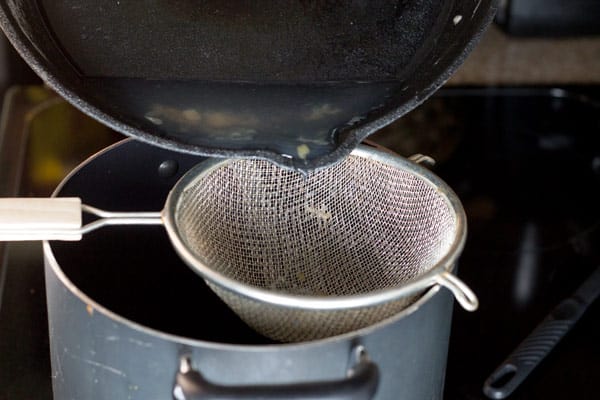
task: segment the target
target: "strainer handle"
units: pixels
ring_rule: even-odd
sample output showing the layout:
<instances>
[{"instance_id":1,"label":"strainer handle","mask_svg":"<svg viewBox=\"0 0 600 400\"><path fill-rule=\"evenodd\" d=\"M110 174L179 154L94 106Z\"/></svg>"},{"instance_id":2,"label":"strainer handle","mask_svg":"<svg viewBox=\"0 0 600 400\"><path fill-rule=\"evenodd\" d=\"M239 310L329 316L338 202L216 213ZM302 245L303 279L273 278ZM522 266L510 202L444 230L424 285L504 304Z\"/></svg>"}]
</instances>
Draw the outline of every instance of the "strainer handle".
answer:
<instances>
[{"instance_id":1,"label":"strainer handle","mask_svg":"<svg viewBox=\"0 0 600 400\"><path fill-rule=\"evenodd\" d=\"M353 350L357 358L348 370L347 377L339 380L303 383L289 384L242 386L224 386L209 381L191 367L191 360L185 356L181 358L180 369L176 376L173 392L175 400L226 400L239 399L288 400L313 399L328 400L367 400L372 399L378 386L379 376L378 367L368 357L362 348Z\"/></svg>"},{"instance_id":2,"label":"strainer handle","mask_svg":"<svg viewBox=\"0 0 600 400\"><path fill-rule=\"evenodd\" d=\"M451 291L459 304L467 311L473 311L477 310L479 303L478 299L474 292L461 280L450 272L449 271L445 271L435 276L435 278L437 283L445 287Z\"/></svg>"},{"instance_id":3,"label":"strainer handle","mask_svg":"<svg viewBox=\"0 0 600 400\"><path fill-rule=\"evenodd\" d=\"M81 199L73 197L71 198L0 198L0 241L60 240L73 241L80 240L83 234L107 225L147 225L162 224L161 212L109 212L91 207L81 203ZM82 211L95 215L98 219L82 227Z\"/></svg>"},{"instance_id":4,"label":"strainer handle","mask_svg":"<svg viewBox=\"0 0 600 400\"><path fill-rule=\"evenodd\" d=\"M82 238L79 230L81 226L81 200L77 198L1 198L0 202L0 241L50 240L78 240Z\"/></svg>"}]
</instances>

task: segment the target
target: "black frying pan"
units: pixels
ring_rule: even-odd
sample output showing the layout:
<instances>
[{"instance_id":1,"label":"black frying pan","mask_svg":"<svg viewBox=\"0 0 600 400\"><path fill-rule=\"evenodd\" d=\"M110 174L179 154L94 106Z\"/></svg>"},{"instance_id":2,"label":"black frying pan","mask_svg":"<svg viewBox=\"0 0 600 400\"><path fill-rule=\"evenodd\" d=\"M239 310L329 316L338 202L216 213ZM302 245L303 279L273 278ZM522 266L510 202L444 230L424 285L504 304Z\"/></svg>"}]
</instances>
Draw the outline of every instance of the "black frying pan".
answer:
<instances>
[{"instance_id":1,"label":"black frying pan","mask_svg":"<svg viewBox=\"0 0 600 400\"><path fill-rule=\"evenodd\" d=\"M414 108L441 86L461 63L492 18L497 0L434 0L362 1L310 0L288 2L266 1L227 1L157 0L132 1L96 0L1 0L0 5L0 25L12 43L38 74L59 93L85 112L119 131L165 148L206 155L267 157L287 166L306 169L324 166L346 155L365 137Z\"/></svg>"}]
</instances>

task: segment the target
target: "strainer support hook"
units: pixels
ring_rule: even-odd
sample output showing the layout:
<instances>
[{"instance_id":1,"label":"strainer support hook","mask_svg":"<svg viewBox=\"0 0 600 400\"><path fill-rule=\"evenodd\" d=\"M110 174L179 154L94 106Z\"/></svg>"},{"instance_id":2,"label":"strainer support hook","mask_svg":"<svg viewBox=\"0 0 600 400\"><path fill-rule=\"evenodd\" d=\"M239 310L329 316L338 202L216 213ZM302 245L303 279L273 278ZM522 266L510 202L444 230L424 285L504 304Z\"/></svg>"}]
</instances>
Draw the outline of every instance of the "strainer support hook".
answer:
<instances>
[{"instance_id":1,"label":"strainer support hook","mask_svg":"<svg viewBox=\"0 0 600 400\"><path fill-rule=\"evenodd\" d=\"M467 311L475 311L479 306L479 302L477 297L473 291L462 281L450 272L445 270L444 272L440 273L435 276L435 280L439 285L443 286L452 292L458 303Z\"/></svg>"}]
</instances>

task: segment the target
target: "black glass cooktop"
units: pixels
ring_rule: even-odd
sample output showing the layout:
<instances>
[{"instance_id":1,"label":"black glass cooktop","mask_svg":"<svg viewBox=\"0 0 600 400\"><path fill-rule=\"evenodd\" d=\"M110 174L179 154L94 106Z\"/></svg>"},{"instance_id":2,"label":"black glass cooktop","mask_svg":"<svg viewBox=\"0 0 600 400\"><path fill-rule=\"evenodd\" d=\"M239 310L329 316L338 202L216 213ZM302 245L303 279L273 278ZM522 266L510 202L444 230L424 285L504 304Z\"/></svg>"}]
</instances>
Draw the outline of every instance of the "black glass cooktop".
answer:
<instances>
[{"instance_id":1,"label":"black glass cooktop","mask_svg":"<svg viewBox=\"0 0 600 400\"><path fill-rule=\"evenodd\" d=\"M479 296L481 307L472 314L455 307L448 362L445 399L484 399L482 388L485 379L558 303L573 292L600 263L600 91L587 89L585 96L580 88L558 89L522 88L470 89L445 89L398 122L374 135L371 139L405 156L415 153L428 154L437 160L435 171L457 192L466 209L469 225L469 237L459 264L459 274ZM38 88L32 93L18 92L3 108L12 112L10 120L23 119L30 107L47 110L63 107L57 116L36 113L28 123L0 133L0 195L48 195L59 178L83 158L120 137L76 115L60 100ZM51 398L51 388L41 248L39 244L25 243L0 247L1 266L0 341L0 399L33 398ZM592 305L575 327L510 398L517 399L597 399L596 382L600 381L600 305L600 300ZM52 134L38 127L68 118L69 123L58 123Z\"/></svg>"}]
</instances>

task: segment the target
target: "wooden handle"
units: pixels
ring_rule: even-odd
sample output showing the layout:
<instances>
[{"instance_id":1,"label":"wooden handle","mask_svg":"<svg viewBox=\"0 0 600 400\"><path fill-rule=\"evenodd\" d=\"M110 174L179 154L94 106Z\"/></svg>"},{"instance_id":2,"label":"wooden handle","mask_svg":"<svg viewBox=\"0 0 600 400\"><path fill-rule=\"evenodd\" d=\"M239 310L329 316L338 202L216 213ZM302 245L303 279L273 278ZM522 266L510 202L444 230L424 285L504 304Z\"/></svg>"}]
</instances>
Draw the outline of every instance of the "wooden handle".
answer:
<instances>
[{"instance_id":1,"label":"wooden handle","mask_svg":"<svg viewBox=\"0 0 600 400\"><path fill-rule=\"evenodd\" d=\"M81 240L81 200L77 198L1 198L0 203L0 241L56 240Z\"/></svg>"}]
</instances>

